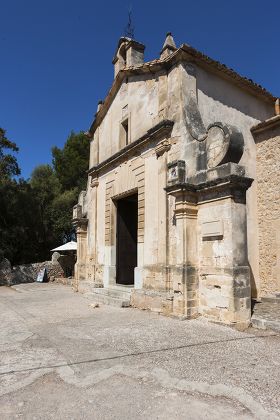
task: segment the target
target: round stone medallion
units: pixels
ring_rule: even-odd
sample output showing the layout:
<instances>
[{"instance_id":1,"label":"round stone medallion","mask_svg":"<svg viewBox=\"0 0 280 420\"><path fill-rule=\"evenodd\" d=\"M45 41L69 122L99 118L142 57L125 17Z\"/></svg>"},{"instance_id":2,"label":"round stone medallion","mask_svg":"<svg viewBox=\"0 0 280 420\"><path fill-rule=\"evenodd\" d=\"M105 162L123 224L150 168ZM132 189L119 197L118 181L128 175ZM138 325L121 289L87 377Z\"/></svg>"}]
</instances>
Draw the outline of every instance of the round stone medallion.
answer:
<instances>
[{"instance_id":1,"label":"round stone medallion","mask_svg":"<svg viewBox=\"0 0 280 420\"><path fill-rule=\"evenodd\" d=\"M208 133L206 141L207 161L207 167L212 168L218 166L223 160L228 150L230 137L229 133L224 131L226 130L219 124L212 124L208 129Z\"/></svg>"}]
</instances>

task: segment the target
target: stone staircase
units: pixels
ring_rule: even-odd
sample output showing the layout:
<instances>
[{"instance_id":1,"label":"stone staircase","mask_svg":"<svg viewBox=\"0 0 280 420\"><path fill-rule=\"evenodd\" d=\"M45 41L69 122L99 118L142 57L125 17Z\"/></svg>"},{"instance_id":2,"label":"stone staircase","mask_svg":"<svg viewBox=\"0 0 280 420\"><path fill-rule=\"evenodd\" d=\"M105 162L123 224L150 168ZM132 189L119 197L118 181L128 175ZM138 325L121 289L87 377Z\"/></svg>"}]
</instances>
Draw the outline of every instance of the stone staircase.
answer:
<instances>
[{"instance_id":1,"label":"stone staircase","mask_svg":"<svg viewBox=\"0 0 280 420\"><path fill-rule=\"evenodd\" d=\"M263 329L269 329L280 332L280 293L276 293L275 295L263 297L260 301L255 301L253 307L253 312L251 322L252 320L252 326L256 328Z\"/></svg>"},{"instance_id":2,"label":"stone staircase","mask_svg":"<svg viewBox=\"0 0 280 420\"><path fill-rule=\"evenodd\" d=\"M91 288L91 290L84 293L84 296L93 302L96 303L109 305L117 307L129 307L130 305L131 290L133 286L117 285L115 286L111 286L108 288Z\"/></svg>"}]
</instances>

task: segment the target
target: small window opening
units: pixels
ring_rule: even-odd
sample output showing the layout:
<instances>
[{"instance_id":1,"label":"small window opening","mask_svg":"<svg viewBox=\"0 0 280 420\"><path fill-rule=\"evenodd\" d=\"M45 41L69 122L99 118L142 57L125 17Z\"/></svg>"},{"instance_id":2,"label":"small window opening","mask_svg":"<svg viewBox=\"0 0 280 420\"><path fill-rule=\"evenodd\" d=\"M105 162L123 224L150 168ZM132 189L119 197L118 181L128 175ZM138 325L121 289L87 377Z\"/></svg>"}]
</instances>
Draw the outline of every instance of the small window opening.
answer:
<instances>
[{"instance_id":1,"label":"small window opening","mask_svg":"<svg viewBox=\"0 0 280 420\"><path fill-rule=\"evenodd\" d=\"M119 148L121 149L126 146L130 143L130 126L129 117L127 111L127 110L123 109L123 113L122 111L123 117L121 121L120 120L119 129Z\"/></svg>"},{"instance_id":2,"label":"small window opening","mask_svg":"<svg viewBox=\"0 0 280 420\"><path fill-rule=\"evenodd\" d=\"M124 131L124 137L125 145L128 145L128 139L129 141L128 134L128 119L126 119L126 120L122 122L122 124Z\"/></svg>"}]
</instances>

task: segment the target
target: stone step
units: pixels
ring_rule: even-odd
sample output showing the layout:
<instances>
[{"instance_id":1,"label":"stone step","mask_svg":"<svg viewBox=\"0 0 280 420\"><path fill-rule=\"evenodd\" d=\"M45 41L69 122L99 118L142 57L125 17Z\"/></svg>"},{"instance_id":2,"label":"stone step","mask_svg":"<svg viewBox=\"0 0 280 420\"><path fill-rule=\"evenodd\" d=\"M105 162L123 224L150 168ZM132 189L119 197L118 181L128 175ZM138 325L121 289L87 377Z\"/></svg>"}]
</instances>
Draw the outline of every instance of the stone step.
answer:
<instances>
[{"instance_id":1,"label":"stone step","mask_svg":"<svg viewBox=\"0 0 280 420\"><path fill-rule=\"evenodd\" d=\"M122 308L131 306L130 305L130 299L126 299L115 297L113 297L109 295L104 294L92 293L89 292L84 294L85 297L93 302L117 307Z\"/></svg>"},{"instance_id":2,"label":"stone step","mask_svg":"<svg viewBox=\"0 0 280 420\"><path fill-rule=\"evenodd\" d=\"M251 318L252 326L255 328L262 329L267 330L265 329L270 329L275 331L279 331L280 333L280 318L279 320L265 319L267 318L258 317L253 315L252 320Z\"/></svg>"},{"instance_id":3,"label":"stone step","mask_svg":"<svg viewBox=\"0 0 280 420\"><path fill-rule=\"evenodd\" d=\"M95 285L95 283L91 280L84 280L79 283L79 291L82 293L90 292L94 292L94 293L98 290L103 290L101 291L108 290L108 288L99 287ZM108 287L111 290L116 290L130 293L132 288L135 286L133 285L112 285Z\"/></svg>"},{"instance_id":4,"label":"stone step","mask_svg":"<svg viewBox=\"0 0 280 420\"><path fill-rule=\"evenodd\" d=\"M255 302L253 309L253 313L251 321L253 327L261 329L270 329L279 332L280 330L280 301L278 298L277 300L273 299L269 300L262 298L261 302Z\"/></svg>"},{"instance_id":5,"label":"stone step","mask_svg":"<svg viewBox=\"0 0 280 420\"><path fill-rule=\"evenodd\" d=\"M113 286L109 288L93 288L88 292L83 295L94 302L119 307L130 307L130 302L131 288L124 286Z\"/></svg>"},{"instance_id":6,"label":"stone step","mask_svg":"<svg viewBox=\"0 0 280 420\"><path fill-rule=\"evenodd\" d=\"M127 300L130 300L131 290L126 290L115 288L110 288L96 288L91 291L95 294L106 296L109 296Z\"/></svg>"},{"instance_id":7,"label":"stone step","mask_svg":"<svg viewBox=\"0 0 280 420\"><path fill-rule=\"evenodd\" d=\"M261 300L263 302L276 303L280 304L280 293L276 293L276 294L268 296L262 297Z\"/></svg>"},{"instance_id":8,"label":"stone step","mask_svg":"<svg viewBox=\"0 0 280 420\"><path fill-rule=\"evenodd\" d=\"M117 284L115 285L110 285L109 288L111 290L117 290L127 292L131 292L131 291L134 287L134 285L125 285Z\"/></svg>"}]
</instances>

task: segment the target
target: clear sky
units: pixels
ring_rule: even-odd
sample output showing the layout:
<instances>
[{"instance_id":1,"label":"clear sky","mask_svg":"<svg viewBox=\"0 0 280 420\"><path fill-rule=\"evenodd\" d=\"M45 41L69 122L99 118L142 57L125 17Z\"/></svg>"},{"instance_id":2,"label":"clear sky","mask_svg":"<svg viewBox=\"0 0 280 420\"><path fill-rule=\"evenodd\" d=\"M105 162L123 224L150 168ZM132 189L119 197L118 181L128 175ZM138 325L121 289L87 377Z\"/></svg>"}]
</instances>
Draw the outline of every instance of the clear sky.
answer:
<instances>
[{"instance_id":1,"label":"clear sky","mask_svg":"<svg viewBox=\"0 0 280 420\"><path fill-rule=\"evenodd\" d=\"M172 31L177 45L187 43L264 86L276 96L280 96L280 24L280 0L274 0L207 0L186 1L180 0L167 1L151 0L116 1L74 0L0 0L0 127L7 129L7 136L21 147L17 157L24 177L28 178L36 165L51 162L51 147L55 145L62 147L72 129L76 131L88 129L95 114L98 100L103 99L110 88L113 76L112 58L119 38L122 34L127 21L127 11L131 3L135 30L135 39L146 44L145 59L150 60L158 57L167 31Z\"/></svg>"}]
</instances>

